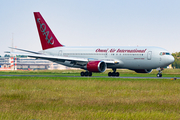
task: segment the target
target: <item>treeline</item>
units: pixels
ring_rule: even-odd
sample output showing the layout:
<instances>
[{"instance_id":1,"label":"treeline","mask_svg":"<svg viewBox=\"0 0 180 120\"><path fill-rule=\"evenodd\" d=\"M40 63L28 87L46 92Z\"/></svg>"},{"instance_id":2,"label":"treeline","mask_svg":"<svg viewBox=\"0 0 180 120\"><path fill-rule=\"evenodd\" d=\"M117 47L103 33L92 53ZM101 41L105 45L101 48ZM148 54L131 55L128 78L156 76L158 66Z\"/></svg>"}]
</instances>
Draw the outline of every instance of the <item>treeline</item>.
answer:
<instances>
[{"instance_id":1,"label":"treeline","mask_svg":"<svg viewBox=\"0 0 180 120\"><path fill-rule=\"evenodd\" d=\"M172 65L173 68L180 68L180 52L175 52L177 53L172 53L172 55L175 59L175 60Z\"/></svg>"}]
</instances>

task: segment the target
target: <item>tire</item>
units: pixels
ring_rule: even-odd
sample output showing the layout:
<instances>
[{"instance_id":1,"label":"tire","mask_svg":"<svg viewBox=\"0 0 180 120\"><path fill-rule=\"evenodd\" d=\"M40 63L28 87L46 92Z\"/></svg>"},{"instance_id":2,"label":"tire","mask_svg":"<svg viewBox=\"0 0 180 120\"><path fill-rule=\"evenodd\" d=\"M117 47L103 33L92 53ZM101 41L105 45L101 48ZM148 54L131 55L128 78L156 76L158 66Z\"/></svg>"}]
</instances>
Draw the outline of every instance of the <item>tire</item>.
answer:
<instances>
[{"instance_id":1,"label":"tire","mask_svg":"<svg viewBox=\"0 0 180 120\"><path fill-rule=\"evenodd\" d=\"M116 72L115 75L117 77L119 77L119 72Z\"/></svg>"},{"instance_id":2,"label":"tire","mask_svg":"<svg viewBox=\"0 0 180 120\"><path fill-rule=\"evenodd\" d=\"M83 76L86 74L83 72L81 72L80 75Z\"/></svg>"},{"instance_id":3,"label":"tire","mask_svg":"<svg viewBox=\"0 0 180 120\"><path fill-rule=\"evenodd\" d=\"M162 75L163 74L159 73L158 72L157 77L162 77Z\"/></svg>"},{"instance_id":4,"label":"tire","mask_svg":"<svg viewBox=\"0 0 180 120\"><path fill-rule=\"evenodd\" d=\"M116 76L116 73L114 72L113 71L112 76Z\"/></svg>"},{"instance_id":5,"label":"tire","mask_svg":"<svg viewBox=\"0 0 180 120\"><path fill-rule=\"evenodd\" d=\"M85 72L85 76L89 76L89 72Z\"/></svg>"},{"instance_id":6,"label":"tire","mask_svg":"<svg viewBox=\"0 0 180 120\"><path fill-rule=\"evenodd\" d=\"M89 72L89 76L92 76L92 72Z\"/></svg>"},{"instance_id":7,"label":"tire","mask_svg":"<svg viewBox=\"0 0 180 120\"><path fill-rule=\"evenodd\" d=\"M159 73L158 72L157 77L159 77Z\"/></svg>"},{"instance_id":8,"label":"tire","mask_svg":"<svg viewBox=\"0 0 180 120\"><path fill-rule=\"evenodd\" d=\"M111 77L112 75L111 71L110 73L109 71L108 76Z\"/></svg>"}]
</instances>

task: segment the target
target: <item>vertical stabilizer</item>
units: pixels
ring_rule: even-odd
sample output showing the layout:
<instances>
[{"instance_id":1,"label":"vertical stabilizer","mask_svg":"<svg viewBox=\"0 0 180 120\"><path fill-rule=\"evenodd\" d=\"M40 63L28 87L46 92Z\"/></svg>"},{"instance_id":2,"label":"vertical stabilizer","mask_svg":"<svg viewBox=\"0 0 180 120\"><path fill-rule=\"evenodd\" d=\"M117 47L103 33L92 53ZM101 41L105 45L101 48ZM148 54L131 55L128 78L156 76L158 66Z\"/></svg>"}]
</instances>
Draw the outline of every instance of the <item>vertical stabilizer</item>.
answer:
<instances>
[{"instance_id":1,"label":"vertical stabilizer","mask_svg":"<svg viewBox=\"0 0 180 120\"><path fill-rule=\"evenodd\" d=\"M64 45L61 45L51 30L43 18L39 12L34 12L35 19L39 35L41 42L42 48L43 50L56 47L61 47Z\"/></svg>"}]
</instances>

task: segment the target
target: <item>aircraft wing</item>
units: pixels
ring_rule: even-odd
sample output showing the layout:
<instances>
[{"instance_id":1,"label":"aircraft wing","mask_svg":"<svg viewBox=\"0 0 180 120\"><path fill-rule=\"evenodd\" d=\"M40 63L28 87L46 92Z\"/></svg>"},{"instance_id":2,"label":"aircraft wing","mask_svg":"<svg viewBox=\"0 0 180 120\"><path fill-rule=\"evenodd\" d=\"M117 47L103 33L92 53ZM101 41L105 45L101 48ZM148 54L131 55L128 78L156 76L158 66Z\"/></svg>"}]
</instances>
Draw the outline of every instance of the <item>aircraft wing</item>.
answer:
<instances>
[{"instance_id":1,"label":"aircraft wing","mask_svg":"<svg viewBox=\"0 0 180 120\"><path fill-rule=\"evenodd\" d=\"M24 53L14 52L7 52L5 53L9 53L17 55L21 55L35 58L40 59L44 59L52 61L59 61L57 60L62 61L64 60L65 61L73 61L84 62L88 62L88 59L82 58L69 57L59 56L53 56L49 55L37 54Z\"/></svg>"},{"instance_id":2,"label":"aircraft wing","mask_svg":"<svg viewBox=\"0 0 180 120\"><path fill-rule=\"evenodd\" d=\"M99 59L95 59L81 58L73 57L57 56L48 55L40 54L32 54L32 52L30 53L12 52L5 52L8 53L17 55L21 55L30 57L34 58L41 59L49 60L53 62L58 62L56 63L61 62L70 61L74 62L83 63L81 64L88 63L90 61L94 61ZM116 64L120 62L118 61L116 61L112 59L102 59L102 61L103 61L107 64Z\"/></svg>"},{"instance_id":3,"label":"aircraft wing","mask_svg":"<svg viewBox=\"0 0 180 120\"><path fill-rule=\"evenodd\" d=\"M28 55L28 57L38 58L43 59L49 60L55 62L59 62L57 61L62 62L69 61L84 62L88 62L88 59L81 58L71 57L58 56L44 55L30 54L32 55Z\"/></svg>"},{"instance_id":4,"label":"aircraft wing","mask_svg":"<svg viewBox=\"0 0 180 120\"><path fill-rule=\"evenodd\" d=\"M28 50L17 48L9 47L9 48L22 51L31 53L36 54L43 54L38 52Z\"/></svg>"}]
</instances>

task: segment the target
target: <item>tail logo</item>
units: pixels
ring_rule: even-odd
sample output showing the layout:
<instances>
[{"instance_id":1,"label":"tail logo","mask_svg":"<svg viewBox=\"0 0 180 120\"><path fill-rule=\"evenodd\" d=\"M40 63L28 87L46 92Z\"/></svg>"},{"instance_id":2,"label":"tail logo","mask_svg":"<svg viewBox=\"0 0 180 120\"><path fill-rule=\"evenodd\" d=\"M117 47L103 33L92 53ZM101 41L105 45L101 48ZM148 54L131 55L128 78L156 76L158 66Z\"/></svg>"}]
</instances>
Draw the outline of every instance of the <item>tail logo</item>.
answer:
<instances>
[{"instance_id":1,"label":"tail logo","mask_svg":"<svg viewBox=\"0 0 180 120\"><path fill-rule=\"evenodd\" d=\"M48 36L49 35L49 31L46 31L46 25L45 24L40 22L40 18L38 18L37 21L38 22L40 26L40 30L43 34L43 36L44 34L46 38L45 38L48 44L49 44L53 45L54 43L53 37L51 36L50 40Z\"/></svg>"}]
</instances>

